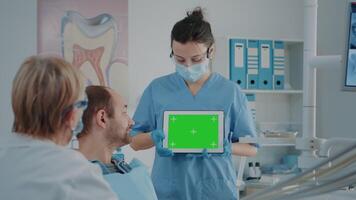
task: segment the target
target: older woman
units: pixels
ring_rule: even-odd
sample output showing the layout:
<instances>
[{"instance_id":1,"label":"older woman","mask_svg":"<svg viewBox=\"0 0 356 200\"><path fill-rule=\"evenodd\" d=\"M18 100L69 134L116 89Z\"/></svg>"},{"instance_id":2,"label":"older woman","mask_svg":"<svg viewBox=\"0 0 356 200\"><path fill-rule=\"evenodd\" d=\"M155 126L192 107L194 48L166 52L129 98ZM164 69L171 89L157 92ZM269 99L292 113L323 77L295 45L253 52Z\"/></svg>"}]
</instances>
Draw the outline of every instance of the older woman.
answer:
<instances>
[{"instance_id":1,"label":"older woman","mask_svg":"<svg viewBox=\"0 0 356 200\"><path fill-rule=\"evenodd\" d=\"M103 178L99 168L91 164L79 153L65 147L69 142L72 136L80 132L82 127L81 116L87 104L79 71L62 59L48 56L33 56L23 62L13 82L12 95L12 106L14 114L13 135L6 141L2 141L0 145L0 199L44 199L48 200L57 199L118 199Z\"/></svg>"}]
</instances>

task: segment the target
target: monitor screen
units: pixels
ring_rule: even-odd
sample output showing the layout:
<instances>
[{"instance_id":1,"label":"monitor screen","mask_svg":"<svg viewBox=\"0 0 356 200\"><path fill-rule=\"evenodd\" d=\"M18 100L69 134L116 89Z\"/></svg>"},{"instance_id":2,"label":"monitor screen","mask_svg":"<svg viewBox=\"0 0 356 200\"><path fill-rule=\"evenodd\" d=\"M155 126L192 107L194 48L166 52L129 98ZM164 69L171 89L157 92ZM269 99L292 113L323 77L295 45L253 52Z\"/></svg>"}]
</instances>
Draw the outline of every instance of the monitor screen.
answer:
<instances>
[{"instance_id":1,"label":"monitor screen","mask_svg":"<svg viewBox=\"0 0 356 200\"><path fill-rule=\"evenodd\" d=\"M164 111L164 132L165 134L164 147L171 149L173 152L186 153L201 153L205 148L208 152L215 153L223 153L223 139L224 135L223 130L223 111Z\"/></svg>"},{"instance_id":2,"label":"monitor screen","mask_svg":"<svg viewBox=\"0 0 356 200\"><path fill-rule=\"evenodd\" d=\"M349 89L356 90L356 2L352 2L349 7L348 16L348 23L347 40L348 40L346 52L347 53L345 58L346 62L346 67L345 76L344 87L345 89Z\"/></svg>"}]
</instances>

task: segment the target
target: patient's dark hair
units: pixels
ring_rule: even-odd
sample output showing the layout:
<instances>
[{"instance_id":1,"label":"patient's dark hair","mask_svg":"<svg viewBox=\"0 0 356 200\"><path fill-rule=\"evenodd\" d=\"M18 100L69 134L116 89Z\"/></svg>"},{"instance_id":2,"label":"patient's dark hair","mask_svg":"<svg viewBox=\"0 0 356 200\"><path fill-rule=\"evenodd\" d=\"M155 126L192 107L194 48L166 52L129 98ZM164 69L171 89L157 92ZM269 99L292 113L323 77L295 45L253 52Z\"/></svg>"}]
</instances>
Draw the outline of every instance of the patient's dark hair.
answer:
<instances>
[{"instance_id":1,"label":"patient's dark hair","mask_svg":"<svg viewBox=\"0 0 356 200\"><path fill-rule=\"evenodd\" d=\"M85 91L88 98L88 106L84 112L82 118L84 127L82 132L77 136L80 137L84 135L89 132L92 126L92 120L93 118L99 110L104 109L108 115L109 118L112 118L114 115L114 104L111 93L109 92L110 88L103 86L88 86Z\"/></svg>"}]
</instances>

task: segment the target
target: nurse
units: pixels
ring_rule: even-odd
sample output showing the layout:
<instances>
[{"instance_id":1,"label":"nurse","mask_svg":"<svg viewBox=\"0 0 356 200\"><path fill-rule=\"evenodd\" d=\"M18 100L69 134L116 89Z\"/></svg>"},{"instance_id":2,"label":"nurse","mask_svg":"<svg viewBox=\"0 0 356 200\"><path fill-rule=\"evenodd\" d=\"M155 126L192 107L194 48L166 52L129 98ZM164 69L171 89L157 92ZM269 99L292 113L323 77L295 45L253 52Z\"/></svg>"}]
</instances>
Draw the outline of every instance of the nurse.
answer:
<instances>
[{"instance_id":1,"label":"nurse","mask_svg":"<svg viewBox=\"0 0 356 200\"><path fill-rule=\"evenodd\" d=\"M242 144L238 143L240 137L248 136L255 137L255 130L247 104L246 97L240 90L237 84L216 73L212 73L209 65L214 52L214 39L209 23L205 21L201 8L197 8L187 13L186 17L175 24L171 32L171 57L176 67L176 72L153 80L145 90L141 98L133 119L136 123L131 133L133 137L131 145L134 150L142 150L156 146L156 151L152 174L152 179L159 200L171 199L182 199L186 200L207 199L215 200L220 199L229 200L238 198L235 170L232 163L231 154L243 156L256 156L257 148L251 144ZM224 136L224 154L209 154L205 152L199 155L185 154L174 154L168 149L162 148L163 132L163 113L167 110L223 110L225 119Z\"/></svg>"},{"instance_id":2,"label":"nurse","mask_svg":"<svg viewBox=\"0 0 356 200\"><path fill-rule=\"evenodd\" d=\"M87 105L87 101L84 94L83 81L78 70L74 68L67 62L60 58L48 56L34 56L25 60L17 73L13 82L12 93L12 106L14 114L13 132L8 140L0 140L0 199L53 200L67 200L71 199L84 200L116 200L116 196L101 174L100 168L90 163L80 153L66 147L73 136L80 132L82 127L81 116Z\"/></svg>"}]
</instances>

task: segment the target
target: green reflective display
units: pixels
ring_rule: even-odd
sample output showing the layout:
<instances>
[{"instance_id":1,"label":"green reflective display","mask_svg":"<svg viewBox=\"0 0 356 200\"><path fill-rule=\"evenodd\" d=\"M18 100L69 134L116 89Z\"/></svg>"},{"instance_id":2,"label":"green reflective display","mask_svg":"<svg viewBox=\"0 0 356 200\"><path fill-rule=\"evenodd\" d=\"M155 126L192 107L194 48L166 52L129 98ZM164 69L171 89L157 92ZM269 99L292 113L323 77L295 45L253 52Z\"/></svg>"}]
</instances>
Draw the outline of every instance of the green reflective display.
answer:
<instances>
[{"instance_id":1,"label":"green reflective display","mask_svg":"<svg viewBox=\"0 0 356 200\"><path fill-rule=\"evenodd\" d=\"M218 115L213 115L196 114L192 115L185 114L175 115L169 115L168 135L168 148L182 149L191 148L198 148L215 149L219 148L219 121Z\"/></svg>"}]
</instances>

